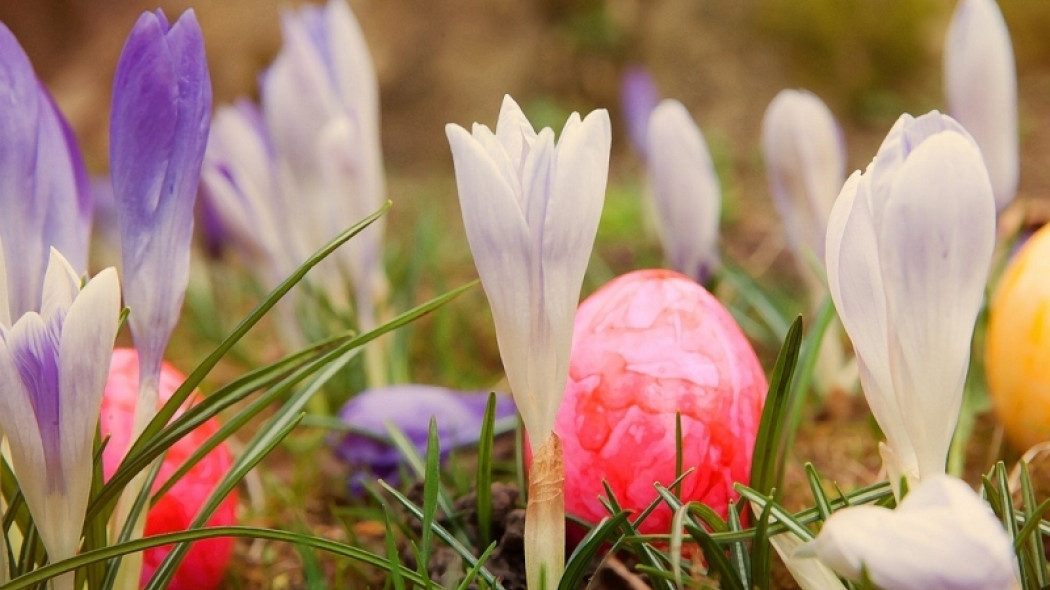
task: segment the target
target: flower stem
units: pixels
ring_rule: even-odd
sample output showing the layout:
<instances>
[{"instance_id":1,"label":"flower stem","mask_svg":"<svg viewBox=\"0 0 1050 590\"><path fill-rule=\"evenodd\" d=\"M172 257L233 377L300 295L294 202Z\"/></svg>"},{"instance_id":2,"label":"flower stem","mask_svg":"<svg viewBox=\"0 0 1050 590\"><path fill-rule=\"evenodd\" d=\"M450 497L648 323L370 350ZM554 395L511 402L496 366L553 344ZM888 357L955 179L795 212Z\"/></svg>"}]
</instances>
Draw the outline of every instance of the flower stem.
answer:
<instances>
[{"instance_id":1,"label":"flower stem","mask_svg":"<svg viewBox=\"0 0 1050 590\"><path fill-rule=\"evenodd\" d=\"M524 536L527 583L530 590L556 590L564 569L565 555L565 513L563 453L560 438L552 432L535 453L530 470Z\"/></svg>"}]
</instances>

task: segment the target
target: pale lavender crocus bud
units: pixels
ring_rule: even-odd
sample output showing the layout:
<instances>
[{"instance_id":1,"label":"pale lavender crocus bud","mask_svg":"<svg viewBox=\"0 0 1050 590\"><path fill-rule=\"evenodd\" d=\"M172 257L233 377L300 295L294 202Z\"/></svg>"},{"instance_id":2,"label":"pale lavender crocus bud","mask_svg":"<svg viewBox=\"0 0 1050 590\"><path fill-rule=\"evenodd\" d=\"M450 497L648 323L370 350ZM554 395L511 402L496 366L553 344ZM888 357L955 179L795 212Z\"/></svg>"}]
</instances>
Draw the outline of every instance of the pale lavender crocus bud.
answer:
<instances>
[{"instance_id":1,"label":"pale lavender crocus bud","mask_svg":"<svg viewBox=\"0 0 1050 590\"><path fill-rule=\"evenodd\" d=\"M952 118L934 111L920 117L901 115L865 172L855 172L843 186L828 224L826 258L829 289L843 324L855 347L864 393L875 418L888 440L883 450L884 463L894 485L902 475L913 481L944 473L946 457L958 418L969 360L971 338L987 280L995 238L995 203L980 151L970 135Z\"/></svg>"},{"instance_id":2,"label":"pale lavender crocus bud","mask_svg":"<svg viewBox=\"0 0 1050 590\"><path fill-rule=\"evenodd\" d=\"M354 430L333 440L336 455L352 468L349 484L351 493L358 494L364 492L364 483L375 476L393 485L397 484L405 459L389 439L389 427L393 426L404 434L420 456L426 456L430 419L434 418L437 429L441 461L445 460L453 449L478 442L489 396L489 392L459 392L436 386L416 384L405 384L368 389L354 396L339 410L339 418ZM496 394L495 420L499 422L516 417L515 405L507 395Z\"/></svg>"},{"instance_id":3,"label":"pale lavender crocus bud","mask_svg":"<svg viewBox=\"0 0 1050 590\"><path fill-rule=\"evenodd\" d=\"M702 284L720 264L718 249L719 226L721 206L721 189L714 165L701 131L686 108L679 101L668 99L659 103L649 116L646 140L648 159L647 164L649 185L659 218L660 237L671 268Z\"/></svg>"},{"instance_id":4,"label":"pale lavender crocus bud","mask_svg":"<svg viewBox=\"0 0 1050 590\"><path fill-rule=\"evenodd\" d=\"M233 105L218 108L213 119L201 173L201 196L211 209L222 234L260 277L265 288L272 289L293 272L302 261L293 259L283 228L294 223L295 213L281 197L276 172L276 160L258 109L247 100L240 100Z\"/></svg>"},{"instance_id":5,"label":"pale lavender crocus bud","mask_svg":"<svg viewBox=\"0 0 1050 590\"><path fill-rule=\"evenodd\" d=\"M960 0L953 15L947 34L944 58L945 88L948 113L966 128L976 141L984 157L999 212L1014 199L1017 190L1019 173L1019 156L1017 82L1012 44L1003 16L995 0Z\"/></svg>"},{"instance_id":6,"label":"pale lavender crocus bud","mask_svg":"<svg viewBox=\"0 0 1050 590\"><path fill-rule=\"evenodd\" d=\"M874 585L883 590L937 589L942 590L1009 590L1018 588L1017 563L1012 541L986 501L982 499L963 481L940 473L910 491L895 510L869 505L854 506L837 511L828 518L817 538L795 552L796 558L815 557L847 579L858 580L865 574Z\"/></svg>"},{"instance_id":7,"label":"pale lavender crocus bud","mask_svg":"<svg viewBox=\"0 0 1050 590\"><path fill-rule=\"evenodd\" d=\"M576 112L569 117L557 142L550 127L537 132L509 95L504 98L495 132L477 123L470 132L455 124L445 126L453 156L462 214L470 248L493 315L498 345L516 406L520 413L533 450L524 533L526 572L529 587L556 588L564 567L565 526L563 453L553 425L566 388L574 319L584 274L591 253L604 200L608 171L611 131L607 110L595 110L582 120Z\"/></svg>"},{"instance_id":8,"label":"pale lavender crocus bud","mask_svg":"<svg viewBox=\"0 0 1050 590\"><path fill-rule=\"evenodd\" d=\"M5 212L0 218L0 237L9 259L19 261L9 269L11 293L8 298L9 309L3 311L16 318L29 311L38 311L44 274L47 267L49 248L53 246L65 253L77 273L85 273L91 218L91 199L84 163L70 128L47 92L37 79L27 56L8 28L0 22L0 86L6 101L0 115L0 207Z\"/></svg>"},{"instance_id":9,"label":"pale lavender crocus bud","mask_svg":"<svg viewBox=\"0 0 1050 590\"><path fill-rule=\"evenodd\" d=\"M639 66L630 66L625 70L621 83L621 105L631 145L642 160L647 161L649 157L648 131L650 115L660 101L660 94L652 75L646 68Z\"/></svg>"},{"instance_id":10,"label":"pale lavender crocus bud","mask_svg":"<svg viewBox=\"0 0 1050 590\"><path fill-rule=\"evenodd\" d=\"M282 172L287 173L282 187L287 193L284 197L303 220L288 226L297 265L339 233L382 207L385 192L379 132L379 97L376 76L361 29L344 0L331 0L323 7L307 5L282 15L283 48L261 80L262 111ZM375 326L376 302L385 296L386 280L381 258L382 220L377 220L322 263L318 280L332 305L346 300L346 282L352 283L360 328L367 331Z\"/></svg>"},{"instance_id":11,"label":"pale lavender crocus bud","mask_svg":"<svg viewBox=\"0 0 1050 590\"><path fill-rule=\"evenodd\" d=\"M125 304L131 309L127 320L139 355L143 401L139 405L135 431L139 432L158 407L156 386L167 342L179 316L188 279L194 205L209 125L211 108L211 87L204 51L202 34L192 9L170 24L161 10L140 16L126 42L116 69L110 127L110 169L121 241Z\"/></svg>"},{"instance_id":12,"label":"pale lavender crocus bud","mask_svg":"<svg viewBox=\"0 0 1050 590\"><path fill-rule=\"evenodd\" d=\"M57 250L51 249L40 301L34 306L41 311L26 312L12 324L0 323L0 425L10 441L12 467L51 563L75 556L79 546L93 474L92 450L113 344L119 324L120 289L116 271L108 267L89 281L82 290L79 275ZM73 572L55 579L56 588L73 588ZM7 289L0 289L0 297L6 301ZM0 272L0 287L8 283Z\"/></svg>"},{"instance_id":13,"label":"pale lavender crocus bud","mask_svg":"<svg viewBox=\"0 0 1050 590\"><path fill-rule=\"evenodd\" d=\"M845 146L841 130L830 110L817 96L807 91L783 90L772 100L765 113L762 124L762 149L774 203L785 225L788 240L801 274L811 293L823 293L823 279L814 273L811 258L823 263L827 222L836 198L843 184L846 166Z\"/></svg>"}]
</instances>

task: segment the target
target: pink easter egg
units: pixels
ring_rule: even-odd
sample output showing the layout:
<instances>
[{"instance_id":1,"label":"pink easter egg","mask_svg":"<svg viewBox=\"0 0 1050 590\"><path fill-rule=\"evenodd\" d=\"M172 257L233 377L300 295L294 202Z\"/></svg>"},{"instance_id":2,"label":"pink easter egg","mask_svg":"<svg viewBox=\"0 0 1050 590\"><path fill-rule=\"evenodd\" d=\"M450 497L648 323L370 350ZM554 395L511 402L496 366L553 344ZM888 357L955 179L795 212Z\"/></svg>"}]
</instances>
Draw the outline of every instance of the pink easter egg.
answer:
<instances>
[{"instance_id":1,"label":"pink easter egg","mask_svg":"<svg viewBox=\"0 0 1050 590\"><path fill-rule=\"evenodd\" d=\"M566 512L594 523L608 514L598 498L606 496L601 481L607 480L620 506L639 513L657 497L654 481L667 486L675 479L676 447L676 413L681 413L683 469L694 469L681 483L681 500L703 502L725 517L728 503L738 497L732 484L748 481L754 443L768 384L753 349L728 311L700 285L677 272L645 269L615 278L580 304L575 320L568 386L554 426L564 448ZM666 533L670 529L671 510L663 503L638 526L644 533Z\"/></svg>"},{"instance_id":2,"label":"pink easter egg","mask_svg":"<svg viewBox=\"0 0 1050 590\"><path fill-rule=\"evenodd\" d=\"M181 478L148 512L145 536L185 530L233 463L227 444L223 443L210 452ZM101 435L111 437L103 453L103 471L107 480L113 475L129 448L134 415L138 397L138 355L134 349L118 348L113 353L101 411ZM207 590L220 587L231 556L234 542L233 538L216 538L194 542L168 586L169 590ZM183 463L186 459L220 428L219 422L212 417L173 445L165 455L161 469L153 487L155 492ZM168 363L163 363L159 389L161 403L166 402L186 378ZM228 526L236 523L237 490L224 500L208 522L208 526ZM144 551L141 585L145 585L173 546L163 546ZM176 415L200 400L200 393L194 392Z\"/></svg>"}]
</instances>

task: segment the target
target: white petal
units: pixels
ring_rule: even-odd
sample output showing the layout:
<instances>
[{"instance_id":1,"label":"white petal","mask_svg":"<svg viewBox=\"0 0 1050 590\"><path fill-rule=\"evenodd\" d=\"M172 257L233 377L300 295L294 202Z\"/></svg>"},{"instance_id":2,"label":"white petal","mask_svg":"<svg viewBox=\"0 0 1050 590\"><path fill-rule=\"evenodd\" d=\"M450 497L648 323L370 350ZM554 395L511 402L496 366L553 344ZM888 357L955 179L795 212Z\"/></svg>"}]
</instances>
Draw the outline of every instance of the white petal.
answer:
<instances>
[{"instance_id":1,"label":"white petal","mask_svg":"<svg viewBox=\"0 0 1050 590\"><path fill-rule=\"evenodd\" d=\"M949 113L967 129L978 143L988 169L998 209L1002 210L1013 198L1016 192L1019 173L1017 103L1017 86L1014 59L1009 33L997 3L992 0L960 0L954 13L947 35L945 51L945 90Z\"/></svg>"},{"instance_id":2,"label":"white petal","mask_svg":"<svg viewBox=\"0 0 1050 590\"><path fill-rule=\"evenodd\" d=\"M933 135L914 148L895 178L891 194L884 206L885 219L878 240L890 324L897 337L891 352L895 390L918 458L920 475L943 472L947 451L957 419L968 362L972 332L983 295L995 239L995 216L994 201L979 151L970 138L950 131Z\"/></svg>"},{"instance_id":3,"label":"white petal","mask_svg":"<svg viewBox=\"0 0 1050 590\"><path fill-rule=\"evenodd\" d=\"M762 148L775 205L785 223L789 240L801 261L809 254L823 260L825 229L831 209L843 183L846 165L844 141L841 130L827 106L815 95L807 91L783 90L775 97L767 109L762 123ZM808 264L801 264L801 268L808 268Z\"/></svg>"},{"instance_id":4,"label":"white petal","mask_svg":"<svg viewBox=\"0 0 1050 590\"><path fill-rule=\"evenodd\" d=\"M552 331L551 337L557 362L549 371L550 385L557 393L545 399L544 416L539 442L552 430L567 378L573 323L585 272L589 261L602 211L607 183L611 137L611 126L607 111L600 109L592 112L578 124L568 123L557 143L541 252L543 272L543 300Z\"/></svg>"},{"instance_id":5,"label":"white petal","mask_svg":"<svg viewBox=\"0 0 1050 590\"><path fill-rule=\"evenodd\" d=\"M462 214L470 248L492 311L501 355L516 403L522 408L532 394L528 389L527 362L529 355L528 335L535 312L530 305L529 269L534 257L527 226L513 189L507 182L503 173L483 145L458 125L448 124L446 131L452 152Z\"/></svg>"},{"instance_id":6,"label":"white petal","mask_svg":"<svg viewBox=\"0 0 1050 590\"><path fill-rule=\"evenodd\" d=\"M677 100L664 100L649 116L647 142L649 180L660 217L661 238L673 269L697 280L703 280L706 273L714 269L718 263L717 241L721 206L721 190L711 157L701 132L686 108Z\"/></svg>"},{"instance_id":7,"label":"white petal","mask_svg":"<svg viewBox=\"0 0 1050 590\"><path fill-rule=\"evenodd\" d=\"M820 561L812 558L812 544L806 544L795 534L788 532L769 537L769 541L780 556L793 578L802 590L846 590L844 586L836 574Z\"/></svg>"},{"instance_id":8,"label":"white petal","mask_svg":"<svg viewBox=\"0 0 1050 590\"><path fill-rule=\"evenodd\" d=\"M908 462L913 455L904 427L894 392L889 357L888 325L876 236L871 212L868 179L869 170L864 175L856 171L846 182L829 216L825 257L829 288L838 313L855 349L865 396L877 422L902 460Z\"/></svg>"},{"instance_id":9,"label":"white petal","mask_svg":"<svg viewBox=\"0 0 1050 590\"><path fill-rule=\"evenodd\" d=\"M521 164L529 147L536 138L536 132L518 105L509 95L505 95L500 110L495 134L508 156L511 162Z\"/></svg>"},{"instance_id":10,"label":"white petal","mask_svg":"<svg viewBox=\"0 0 1050 590\"><path fill-rule=\"evenodd\" d=\"M809 549L822 561L841 575L858 580L863 566L874 584L884 590L910 590L918 588L934 590L1003 590L1016 587L1015 562L1011 540L991 511L989 506L960 480L941 475L927 479L904 499L896 511L873 506L858 506L834 512Z\"/></svg>"},{"instance_id":11,"label":"white petal","mask_svg":"<svg viewBox=\"0 0 1050 590\"><path fill-rule=\"evenodd\" d=\"M50 250L48 266L45 274L42 292L41 315L46 318L50 317L60 309L68 309L80 291L80 280L76 272L62 254L52 247Z\"/></svg>"}]
</instances>

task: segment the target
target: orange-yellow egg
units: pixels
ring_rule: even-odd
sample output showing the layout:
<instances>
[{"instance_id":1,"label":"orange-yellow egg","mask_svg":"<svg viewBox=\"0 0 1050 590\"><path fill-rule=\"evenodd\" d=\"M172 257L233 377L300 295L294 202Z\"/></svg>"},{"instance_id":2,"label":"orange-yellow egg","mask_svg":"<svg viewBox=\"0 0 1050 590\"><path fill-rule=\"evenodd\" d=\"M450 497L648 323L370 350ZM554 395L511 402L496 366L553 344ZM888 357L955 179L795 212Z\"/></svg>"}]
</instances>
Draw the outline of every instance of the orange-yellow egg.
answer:
<instances>
[{"instance_id":1,"label":"orange-yellow egg","mask_svg":"<svg viewBox=\"0 0 1050 590\"><path fill-rule=\"evenodd\" d=\"M1038 443L1050 440L1050 225L1035 233L1024 245L1009 264L1001 279L991 304L986 344L985 359L988 384L997 414L1011 443L1020 450L1025 450Z\"/></svg>"}]
</instances>

